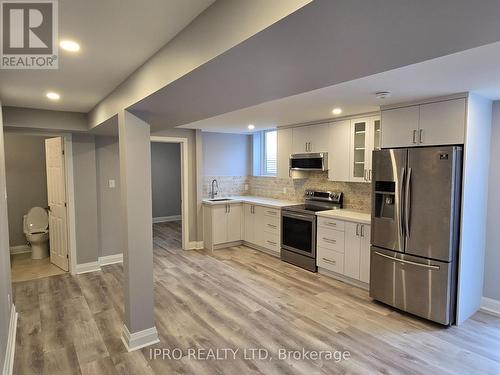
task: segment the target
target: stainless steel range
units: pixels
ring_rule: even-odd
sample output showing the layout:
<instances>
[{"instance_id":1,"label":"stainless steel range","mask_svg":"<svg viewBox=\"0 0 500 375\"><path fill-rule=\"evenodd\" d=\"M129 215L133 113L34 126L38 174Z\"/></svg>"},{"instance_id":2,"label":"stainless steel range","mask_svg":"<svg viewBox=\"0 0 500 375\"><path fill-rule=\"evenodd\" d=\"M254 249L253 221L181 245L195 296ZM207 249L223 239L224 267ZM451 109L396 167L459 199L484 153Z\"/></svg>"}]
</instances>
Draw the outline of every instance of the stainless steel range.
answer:
<instances>
[{"instance_id":1,"label":"stainless steel range","mask_svg":"<svg viewBox=\"0 0 500 375\"><path fill-rule=\"evenodd\" d=\"M342 208L343 198L343 194L327 191L320 191L306 190L305 195L305 203L297 205L283 207L281 211L282 230L281 233L281 259L286 262L290 263L313 272L317 272L316 259L316 212Z\"/></svg>"}]
</instances>

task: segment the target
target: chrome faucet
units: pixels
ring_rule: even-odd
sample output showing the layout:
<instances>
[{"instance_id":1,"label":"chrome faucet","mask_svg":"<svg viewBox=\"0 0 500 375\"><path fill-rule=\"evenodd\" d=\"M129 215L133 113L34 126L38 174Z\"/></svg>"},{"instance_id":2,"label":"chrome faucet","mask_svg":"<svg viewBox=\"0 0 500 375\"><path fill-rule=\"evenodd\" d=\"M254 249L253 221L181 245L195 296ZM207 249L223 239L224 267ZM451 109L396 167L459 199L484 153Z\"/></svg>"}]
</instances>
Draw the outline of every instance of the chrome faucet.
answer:
<instances>
[{"instance_id":1,"label":"chrome faucet","mask_svg":"<svg viewBox=\"0 0 500 375\"><path fill-rule=\"evenodd\" d=\"M211 190L209 194L210 199L214 199L217 194L218 194L219 190L218 181L215 179L213 179L211 183ZM216 191L215 192L215 187L218 190Z\"/></svg>"}]
</instances>

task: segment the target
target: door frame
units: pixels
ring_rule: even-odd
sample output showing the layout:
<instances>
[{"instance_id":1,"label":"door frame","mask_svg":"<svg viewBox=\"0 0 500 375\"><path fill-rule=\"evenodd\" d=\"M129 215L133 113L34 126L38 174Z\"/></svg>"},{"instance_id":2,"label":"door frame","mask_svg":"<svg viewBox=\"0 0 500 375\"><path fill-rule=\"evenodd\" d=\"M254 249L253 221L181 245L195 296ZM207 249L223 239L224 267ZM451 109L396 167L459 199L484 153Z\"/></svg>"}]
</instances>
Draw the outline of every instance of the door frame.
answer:
<instances>
[{"instance_id":1,"label":"door frame","mask_svg":"<svg viewBox=\"0 0 500 375\"><path fill-rule=\"evenodd\" d=\"M188 150L188 138L162 136L150 136L151 143L174 143L180 145L181 167L181 205L182 227L182 250L188 250L192 248L189 243L189 209L188 178L188 167L189 163Z\"/></svg>"},{"instance_id":2,"label":"door frame","mask_svg":"<svg viewBox=\"0 0 500 375\"><path fill-rule=\"evenodd\" d=\"M73 166L72 141L72 133L45 132L27 131L13 131L4 129L4 134L15 134L23 136L57 137L63 137L65 169L65 183L67 202L67 213L68 223L67 227L68 233L68 238L69 272L72 276L76 274L77 257L76 254L76 219L75 206Z\"/></svg>"}]
</instances>

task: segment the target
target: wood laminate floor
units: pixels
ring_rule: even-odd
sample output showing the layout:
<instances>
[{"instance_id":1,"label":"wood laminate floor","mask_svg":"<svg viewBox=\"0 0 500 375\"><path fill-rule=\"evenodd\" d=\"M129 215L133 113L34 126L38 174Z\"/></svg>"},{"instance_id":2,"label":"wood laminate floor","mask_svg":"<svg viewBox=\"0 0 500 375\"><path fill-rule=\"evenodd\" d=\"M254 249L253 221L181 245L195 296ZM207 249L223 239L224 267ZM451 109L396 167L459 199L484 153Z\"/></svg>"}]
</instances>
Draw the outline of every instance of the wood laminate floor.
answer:
<instances>
[{"instance_id":1,"label":"wood laminate floor","mask_svg":"<svg viewBox=\"0 0 500 375\"><path fill-rule=\"evenodd\" d=\"M326 374L347 373L370 374L500 374L500 319L483 313L478 313L460 327L443 328L371 301L367 292L323 276L298 269L271 256L242 246L213 252L180 250L180 227L178 223L163 223L154 225L155 318L161 341L154 349L181 349L184 355L180 360L151 359L149 347L127 354L120 339L123 316L122 286L123 272L120 264L103 267L103 271L75 276L64 275L13 284L19 317L14 369L16 374L250 374ZM302 350L349 351L351 358L340 362L322 359L299 360L278 358L279 349ZM188 358L189 349L239 349L235 359L202 361ZM262 355L268 353L273 359L252 360L244 358L244 350L261 348Z\"/></svg>"}]
</instances>

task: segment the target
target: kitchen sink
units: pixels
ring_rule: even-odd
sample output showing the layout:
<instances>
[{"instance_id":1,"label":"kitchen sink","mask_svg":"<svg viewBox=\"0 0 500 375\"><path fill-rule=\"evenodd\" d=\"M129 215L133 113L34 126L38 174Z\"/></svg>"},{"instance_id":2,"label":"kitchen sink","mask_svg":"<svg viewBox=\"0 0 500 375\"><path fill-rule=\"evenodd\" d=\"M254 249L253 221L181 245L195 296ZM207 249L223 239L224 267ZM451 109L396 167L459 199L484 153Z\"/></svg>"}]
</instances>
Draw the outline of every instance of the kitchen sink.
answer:
<instances>
[{"instance_id":1,"label":"kitchen sink","mask_svg":"<svg viewBox=\"0 0 500 375\"><path fill-rule=\"evenodd\" d=\"M209 201L215 202L226 201L230 201L233 199L229 198L216 198L212 199L209 199Z\"/></svg>"}]
</instances>

